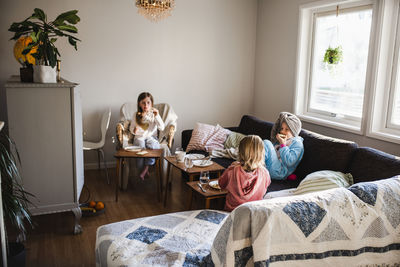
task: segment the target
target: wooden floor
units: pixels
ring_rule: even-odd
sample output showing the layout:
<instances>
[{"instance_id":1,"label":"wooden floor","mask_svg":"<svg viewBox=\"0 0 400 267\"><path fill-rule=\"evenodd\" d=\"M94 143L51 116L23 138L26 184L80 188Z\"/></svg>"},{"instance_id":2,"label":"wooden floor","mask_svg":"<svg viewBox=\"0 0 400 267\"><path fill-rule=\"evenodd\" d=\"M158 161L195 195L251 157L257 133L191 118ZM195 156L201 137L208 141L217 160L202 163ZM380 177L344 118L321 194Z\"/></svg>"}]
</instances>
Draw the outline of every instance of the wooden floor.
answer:
<instances>
[{"instance_id":1,"label":"wooden floor","mask_svg":"<svg viewBox=\"0 0 400 267\"><path fill-rule=\"evenodd\" d=\"M115 203L115 169L109 169L109 176L111 173L111 185L107 184L104 171L94 170L85 171L85 185L80 198L81 203L87 201L90 193L90 200L101 201L105 203L106 209L104 213L97 216L87 217L82 217L81 222L83 233L78 235L73 234L74 217L72 212L59 213L47 215L33 216L36 227L28 233L26 245L27 251L27 266L53 266L95 266L95 249L96 231L99 226L124 220L186 210L189 188L178 171L172 171L172 186L169 194L167 207L165 209L162 202L157 201L155 177L153 173L143 181L138 178L131 177L127 190L119 192L119 201ZM204 203L199 199L194 199L192 209L200 209L204 207ZM211 208L218 209L223 208L223 201L211 202Z\"/></svg>"}]
</instances>

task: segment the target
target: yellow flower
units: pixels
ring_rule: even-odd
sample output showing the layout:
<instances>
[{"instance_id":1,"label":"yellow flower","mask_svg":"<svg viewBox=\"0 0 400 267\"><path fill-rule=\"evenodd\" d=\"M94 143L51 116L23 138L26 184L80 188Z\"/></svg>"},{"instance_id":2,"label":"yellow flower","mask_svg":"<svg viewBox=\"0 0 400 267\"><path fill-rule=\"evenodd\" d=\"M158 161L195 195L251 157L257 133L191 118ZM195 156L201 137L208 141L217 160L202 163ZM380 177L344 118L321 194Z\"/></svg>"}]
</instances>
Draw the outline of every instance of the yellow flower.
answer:
<instances>
[{"instance_id":1,"label":"yellow flower","mask_svg":"<svg viewBox=\"0 0 400 267\"><path fill-rule=\"evenodd\" d=\"M36 53L37 51L37 46L33 47L30 52L25 55L22 54L22 51L32 42L32 38L29 36L21 36L16 42L14 46L14 56L19 63L23 64L24 62L29 63L35 65L36 59L31 55Z\"/></svg>"}]
</instances>

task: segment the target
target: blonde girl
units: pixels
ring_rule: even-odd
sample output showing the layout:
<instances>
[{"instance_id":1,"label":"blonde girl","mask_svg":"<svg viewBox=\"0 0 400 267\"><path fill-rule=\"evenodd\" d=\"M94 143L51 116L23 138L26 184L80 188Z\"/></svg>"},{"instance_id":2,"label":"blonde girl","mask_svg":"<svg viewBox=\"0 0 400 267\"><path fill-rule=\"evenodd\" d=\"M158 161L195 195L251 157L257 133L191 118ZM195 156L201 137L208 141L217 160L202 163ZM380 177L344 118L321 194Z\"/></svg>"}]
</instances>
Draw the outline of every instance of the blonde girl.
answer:
<instances>
[{"instance_id":1,"label":"blonde girl","mask_svg":"<svg viewBox=\"0 0 400 267\"><path fill-rule=\"evenodd\" d=\"M239 147L239 161L233 163L224 171L223 175L219 178L218 182L221 188L228 191L225 204L225 210L231 211L241 204L251 201L260 200L263 198L271 181L268 170L264 166L264 157L265 155L263 142L259 136L253 135L249 135L241 140Z\"/></svg>"}]
</instances>

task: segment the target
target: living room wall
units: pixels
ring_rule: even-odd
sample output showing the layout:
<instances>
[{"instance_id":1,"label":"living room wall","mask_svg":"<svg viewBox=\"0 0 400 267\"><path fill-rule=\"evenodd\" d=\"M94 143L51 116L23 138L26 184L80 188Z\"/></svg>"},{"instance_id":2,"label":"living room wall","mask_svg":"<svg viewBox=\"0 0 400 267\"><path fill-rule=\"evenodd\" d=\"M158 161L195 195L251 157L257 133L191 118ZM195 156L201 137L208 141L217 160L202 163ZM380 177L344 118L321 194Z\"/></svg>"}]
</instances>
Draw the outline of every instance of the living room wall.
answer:
<instances>
[{"instance_id":1,"label":"living room wall","mask_svg":"<svg viewBox=\"0 0 400 267\"><path fill-rule=\"evenodd\" d=\"M299 14L299 6L304 3L313 2L315 0L258 0L256 56L255 87L254 98L254 111L256 116L269 121L274 121L281 111L286 111L293 112L293 107L295 88L297 41L298 22ZM400 145L371 138L309 123L303 122L303 128L333 137L340 138L357 142L361 146L369 146L395 155L400 156Z\"/></svg>"},{"instance_id":2,"label":"living room wall","mask_svg":"<svg viewBox=\"0 0 400 267\"><path fill-rule=\"evenodd\" d=\"M152 23L137 13L133 0L114 1L98 0L77 1L45 0L26 1L22 0L0 1L1 14L0 21L0 108L0 120L7 120L4 84L10 76L18 74L20 66L13 57L13 49L14 41L8 41L12 36L8 29L12 22L20 21L31 15L35 7L42 8L51 20L62 12L76 8L81 19L77 26L81 41L76 52L65 40L59 39L56 44L61 54L61 74L67 80L78 83L81 91L83 116L83 127L86 139L95 141L100 139L100 115L109 106L112 110L112 117L106 143L107 161L113 161L114 146L111 142L111 138L115 133L115 125L119 118L119 109L124 102L136 101L138 94L143 91L150 91L154 96L156 102L166 102L171 104L179 117L175 146L180 144L180 134L183 129L193 128L196 121L227 126L237 125L242 115L253 111L254 73L257 7L257 0L204 0L200 2L193 0L177 0L172 16L158 23ZM97 158L94 152L85 153L85 164L96 166Z\"/></svg>"}]
</instances>

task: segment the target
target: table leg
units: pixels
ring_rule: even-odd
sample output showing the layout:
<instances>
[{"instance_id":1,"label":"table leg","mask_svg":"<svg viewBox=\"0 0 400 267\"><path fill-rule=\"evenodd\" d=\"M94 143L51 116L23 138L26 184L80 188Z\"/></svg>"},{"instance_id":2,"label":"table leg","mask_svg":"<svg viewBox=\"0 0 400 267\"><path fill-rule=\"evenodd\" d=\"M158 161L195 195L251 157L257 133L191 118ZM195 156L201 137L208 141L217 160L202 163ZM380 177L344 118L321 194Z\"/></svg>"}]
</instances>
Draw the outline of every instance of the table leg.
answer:
<instances>
[{"instance_id":1,"label":"table leg","mask_svg":"<svg viewBox=\"0 0 400 267\"><path fill-rule=\"evenodd\" d=\"M189 182L193 181L194 179L194 174L190 174L189 177Z\"/></svg>"},{"instance_id":2,"label":"table leg","mask_svg":"<svg viewBox=\"0 0 400 267\"><path fill-rule=\"evenodd\" d=\"M165 196L164 194L164 207L166 207L167 197L169 186L168 186L170 178L170 168L171 164L168 162L167 168L166 179Z\"/></svg>"},{"instance_id":3,"label":"table leg","mask_svg":"<svg viewBox=\"0 0 400 267\"><path fill-rule=\"evenodd\" d=\"M117 168L116 185L116 202L118 202L118 193L120 184L122 169L122 162L121 158L118 158L117 161Z\"/></svg>"},{"instance_id":4,"label":"table leg","mask_svg":"<svg viewBox=\"0 0 400 267\"><path fill-rule=\"evenodd\" d=\"M205 209L209 209L210 207L210 200L211 199L207 198L205 200Z\"/></svg>"},{"instance_id":5,"label":"table leg","mask_svg":"<svg viewBox=\"0 0 400 267\"><path fill-rule=\"evenodd\" d=\"M193 193L193 189L191 187L190 190L189 194L188 203L187 210L191 210L192 204Z\"/></svg>"},{"instance_id":6,"label":"table leg","mask_svg":"<svg viewBox=\"0 0 400 267\"><path fill-rule=\"evenodd\" d=\"M157 158L156 163L156 167L158 170L158 178L156 178L157 184L157 197L159 203L160 201L160 181L161 177L160 164L161 166L160 162L160 158Z\"/></svg>"}]
</instances>

